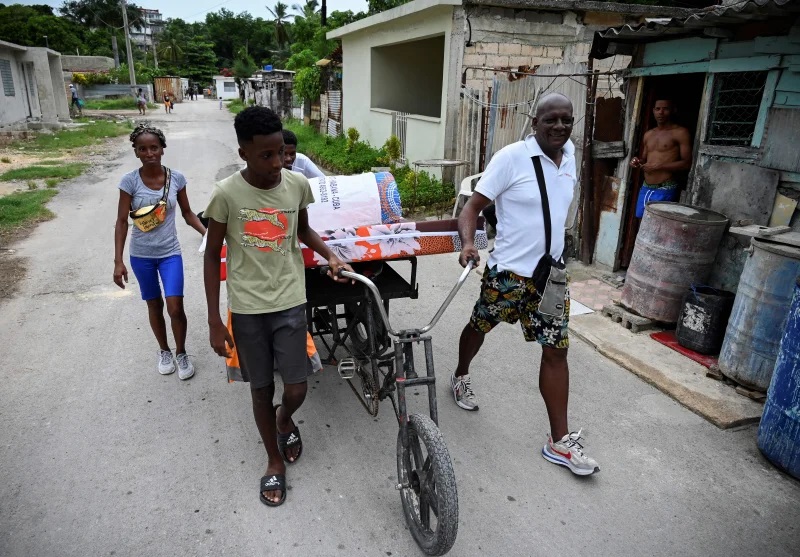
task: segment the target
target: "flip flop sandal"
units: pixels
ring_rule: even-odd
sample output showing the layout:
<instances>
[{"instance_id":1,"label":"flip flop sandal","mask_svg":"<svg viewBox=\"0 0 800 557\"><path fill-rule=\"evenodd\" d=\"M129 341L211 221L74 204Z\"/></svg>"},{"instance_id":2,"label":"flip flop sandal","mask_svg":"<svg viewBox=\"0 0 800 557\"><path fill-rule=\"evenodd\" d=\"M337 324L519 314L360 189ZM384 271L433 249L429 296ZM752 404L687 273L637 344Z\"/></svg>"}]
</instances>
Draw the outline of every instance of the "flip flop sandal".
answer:
<instances>
[{"instance_id":1,"label":"flip flop sandal","mask_svg":"<svg viewBox=\"0 0 800 557\"><path fill-rule=\"evenodd\" d=\"M297 462L302 454L303 449L301 436L300 435L299 428L296 424L294 428L290 433L283 433L277 432L277 438L279 449L285 461L290 464L293 464ZM292 462L287 457L286 450L299 445L299 449L296 458ZM276 414L280 405L275 405Z\"/></svg>"},{"instance_id":2,"label":"flip flop sandal","mask_svg":"<svg viewBox=\"0 0 800 557\"><path fill-rule=\"evenodd\" d=\"M260 483L260 489L259 496L262 503L271 507L276 507L281 505L285 502L287 493L285 475L281 474L262 476ZM276 502L272 501L264 496L264 491L272 491L275 490L281 490L281 496L280 500Z\"/></svg>"}]
</instances>

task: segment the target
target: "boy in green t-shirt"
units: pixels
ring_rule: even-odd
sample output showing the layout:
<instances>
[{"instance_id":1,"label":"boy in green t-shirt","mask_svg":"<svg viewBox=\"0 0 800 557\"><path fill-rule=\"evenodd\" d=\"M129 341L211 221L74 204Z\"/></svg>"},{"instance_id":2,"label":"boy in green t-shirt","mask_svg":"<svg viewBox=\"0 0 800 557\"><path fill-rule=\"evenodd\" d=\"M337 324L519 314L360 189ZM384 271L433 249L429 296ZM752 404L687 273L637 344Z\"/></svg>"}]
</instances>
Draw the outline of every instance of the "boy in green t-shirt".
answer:
<instances>
[{"instance_id":1,"label":"boy in green t-shirt","mask_svg":"<svg viewBox=\"0 0 800 557\"><path fill-rule=\"evenodd\" d=\"M309 225L306 207L314 201L309 181L301 175L283 169L284 147L281 121L271 109L256 106L248 108L237 115L234 122L241 157L247 164L246 168L216 184L204 214L209 220L204 272L211 346L218 355L227 357L234 342L219 312L220 270L219 256L224 240L227 244L227 290L237 354L244 379L250 382L254 417L268 455L266 474L260 481L260 500L268 506L279 506L286 498L285 463L295 462L302 454L302 441L292 416L305 400L310 363L306 351L305 273L300 241L329 261L332 279L340 268L351 269L334 255ZM284 385L282 403L273 408L274 372L280 370Z\"/></svg>"}]
</instances>

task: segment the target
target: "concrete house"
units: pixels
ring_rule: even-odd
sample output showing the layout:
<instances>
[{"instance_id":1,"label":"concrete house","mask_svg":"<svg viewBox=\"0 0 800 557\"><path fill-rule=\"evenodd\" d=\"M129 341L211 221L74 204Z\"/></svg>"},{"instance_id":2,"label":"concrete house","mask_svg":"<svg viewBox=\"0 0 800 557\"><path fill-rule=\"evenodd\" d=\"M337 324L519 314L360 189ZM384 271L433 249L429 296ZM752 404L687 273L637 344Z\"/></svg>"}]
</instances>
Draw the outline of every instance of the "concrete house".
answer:
<instances>
[{"instance_id":1,"label":"concrete house","mask_svg":"<svg viewBox=\"0 0 800 557\"><path fill-rule=\"evenodd\" d=\"M225 100L231 100L240 98L239 92L239 88L233 77L228 77L219 75L212 77L215 85L216 95L217 99L221 98Z\"/></svg>"},{"instance_id":2,"label":"concrete house","mask_svg":"<svg viewBox=\"0 0 800 557\"><path fill-rule=\"evenodd\" d=\"M668 92L677 106L679 123L688 128L693 139L693 164L682 185L681 201L720 212L728 217L732 226L783 224L800 230L800 218L795 210L800 194L800 151L797 146L800 117L800 0L735 0L690 16L609 28L596 34L591 54L597 60L622 55L633 57L626 75L625 123L618 136L605 139L625 143L617 158L597 160L602 170L593 172L594 199L606 200L594 208L592 237L594 261L613 269L628 267L637 230L633 212L642 177L627 164L640 152L643 133L654 125L651 118L656 92ZM727 233L719 252L711 285L735 291L745 256L742 248L750 242L740 235Z\"/></svg>"},{"instance_id":3,"label":"concrete house","mask_svg":"<svg viewBox=\"0 0 800 557\"><path fill-rule=\"evenodd\" d=\"M0 128L19 129L47 127L56 128L60 127L60 122L70 122L68 101L63 77L60 53L41 47L27 47L0 40L0 80L2 87L0 94Z\"/></svg>"},{"instance_id":4,"label":"concrete house","mask_svg":"<svg viewBox=\"0 0 800 557\"><path fill-rule=\"evenodd\" d=\"M582 116L586 98L586 88L569 77L584 73L594 31L605 29L612 25L642 22L645 16L673 13L690 14L689 10L613 3L553 0L416 0L327 33L328 39L340 39L343 51L342 86L342 131L354 126L365 140L380 147L392 133L401 139L404 160L410 163L422 159L455 158L468 161L460 175L479 173L495 151L518 139L529 125L527 115L539 86L545 92L560 90L570 95ZM599 62L596 69L622 68L628 63L627 56ZM602 83L597 94L621 96L620 88ZM550 77L531 79L534 74L560 74L564 77L554 85ZM578 147L583 139L581 133L573 136Z\"/></svg>"}]
</instances>

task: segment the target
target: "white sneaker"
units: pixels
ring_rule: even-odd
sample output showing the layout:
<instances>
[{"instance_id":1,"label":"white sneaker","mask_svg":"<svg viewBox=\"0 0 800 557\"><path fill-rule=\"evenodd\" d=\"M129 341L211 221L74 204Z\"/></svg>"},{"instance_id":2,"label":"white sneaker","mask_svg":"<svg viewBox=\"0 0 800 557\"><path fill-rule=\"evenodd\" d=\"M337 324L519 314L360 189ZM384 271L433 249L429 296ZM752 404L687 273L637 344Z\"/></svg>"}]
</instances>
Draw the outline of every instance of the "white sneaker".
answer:
<instances>
[{"instance_id":1,"label":"white sneaker","mask_svg":"<svg viewBox=\"0 0 800 557\"><path fill-rule=\"evenodd\" d=\"M477 411L479 407L478 406L477 399L471 387L471 380L468 374L457 377L454 373L451 377L451 386L453 393L454 399L457 405L462 408L469 411Z\"/></svg>"},{"instance_id":2,"label":"white sneaker","mask_svg":"<svg viewBox=\"0 0 800 557\"><path fill-rule=\"evenodd\" d=\"M163 375L173 374L175 370L175 361L172 354L170 350L162 350L158 349L158 355L159 359L157 368L159 373Z\"/></svg>"},{"instance_id":3,"label":"white sneaker","mask_svg":"<svg viewBox=\"0 0 800 557\"><path fill-rule=\"evenodd\" d=\"M597 462L583 453L583 448L579 441L581 438L581 429L577 432L572 432L565 436L560 441L554 442L548 434L548 441L542 450L542 456L547 460L553 463L567 467L576 475L590 475L600 470Z\"/></svg>"},{"instance_id":4,"label":"white sneaker","mask_svg":"<svg viewBox=\"0 0 800 557\"><path fill-rule=\"evenodd\" d=\"M190 378L194 375L194 369L193 365L190 360L188 354L184 353L177 354L178 375L181 380L186 380Z\"/></svg>"}]
</instances>

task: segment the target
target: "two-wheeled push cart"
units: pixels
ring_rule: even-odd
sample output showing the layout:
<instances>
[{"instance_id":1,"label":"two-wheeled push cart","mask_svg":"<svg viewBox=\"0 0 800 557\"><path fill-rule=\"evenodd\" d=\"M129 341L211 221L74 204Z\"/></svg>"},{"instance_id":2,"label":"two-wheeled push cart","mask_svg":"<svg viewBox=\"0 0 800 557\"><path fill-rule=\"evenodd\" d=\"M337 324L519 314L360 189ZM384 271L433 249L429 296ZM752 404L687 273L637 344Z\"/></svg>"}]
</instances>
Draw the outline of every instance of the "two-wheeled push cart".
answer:
<instances>
[{"instance_id":1,"label":"two-wheeled push cart","mask_svg":"<svg viewBox=\"0 0 800 557\"><path fill-rule=\"evenodd\" d=\"M449 453L439 428L431 332L475 266L470 262L428 324L420 328L394 329L388 316L389 300L406 297L417 298L416 257L404 259L411 265L411 281L406 281L388 262L353 263L354 272L340 271L339 276L351 279L353 284L337 283L324 276L329 270L326 266L307 270L308 323L311 334L322 339L329 352L327 362L337 364L340 375L348 381L364 407L373 416L377 415L379 403L388 399L392 404L399 426L397 441L397 485L406 519L412 536L427 555L443 555L451 549L456 539L458 527L458 501L456 481ZM406 401L407 389L427 388L429 414L408 413ZM418 373L416 355L424 359L424 374ZM337 359L336 352L344 353L344 358Z\"/></svg>"}]
</instances>

